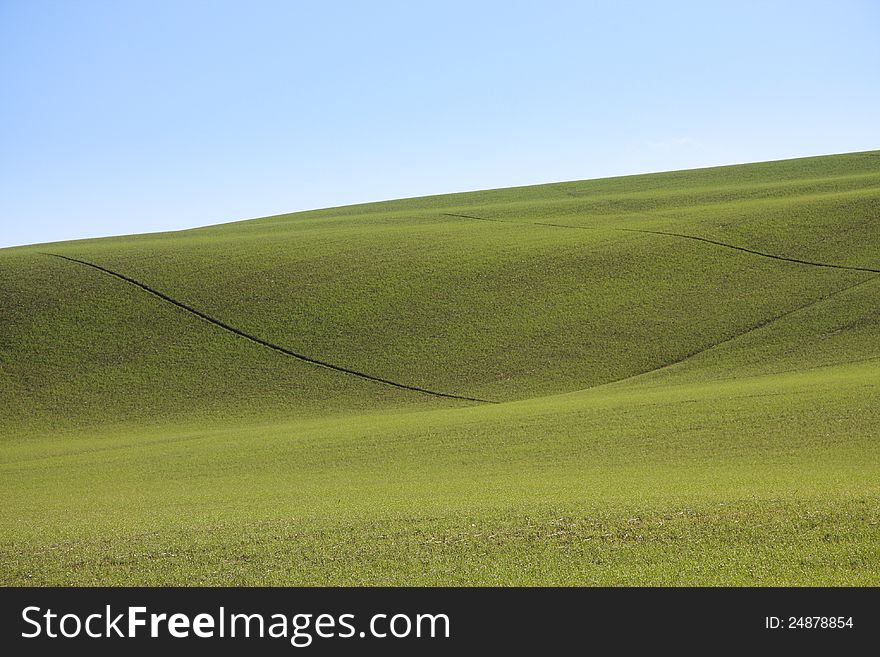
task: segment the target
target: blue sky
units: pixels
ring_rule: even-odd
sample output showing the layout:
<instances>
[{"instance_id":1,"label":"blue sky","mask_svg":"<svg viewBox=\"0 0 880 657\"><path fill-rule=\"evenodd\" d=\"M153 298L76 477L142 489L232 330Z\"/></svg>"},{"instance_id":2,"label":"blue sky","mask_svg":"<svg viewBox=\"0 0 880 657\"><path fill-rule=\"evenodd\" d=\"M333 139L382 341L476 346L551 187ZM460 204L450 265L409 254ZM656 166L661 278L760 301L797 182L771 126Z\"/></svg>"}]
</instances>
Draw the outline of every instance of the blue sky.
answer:
<instances>
[{"instance_id":1,"label":"blue sky","mask_svg":"<svg viewBox=\"0 0 880 657\"><path fill-rule=\"evenodd\" d=\"M370 2L22 1L0 0L0 246L188 227L298 210L409 196L880 148L880 2L793 2Z\"/></svg>"}]
</instances>

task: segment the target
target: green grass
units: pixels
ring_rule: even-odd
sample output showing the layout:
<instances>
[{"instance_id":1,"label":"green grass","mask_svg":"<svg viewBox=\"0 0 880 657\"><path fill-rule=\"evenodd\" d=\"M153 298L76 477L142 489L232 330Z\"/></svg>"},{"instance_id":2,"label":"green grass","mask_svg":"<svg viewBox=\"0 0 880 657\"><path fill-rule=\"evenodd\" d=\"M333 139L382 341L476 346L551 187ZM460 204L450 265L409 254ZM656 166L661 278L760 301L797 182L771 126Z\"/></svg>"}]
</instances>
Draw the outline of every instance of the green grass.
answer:
<instances>
[{"instance_id":1,"label":"green grass","mask_svg":"<svg viewBox=\"0 0 880 657\"><path fill-rule=\"evenodd\" d=\"M0 252L0 584L880 584L880 151L826 157L412 199L294 214L178 232L41 245ZM498 402L481 404L402 389L301 361L219 327L116 277L49 253L84 260L138 281L233 328L303 356L409 386ZM699 237L779 258L682 237Z\"/></svg>"}]
</instances>

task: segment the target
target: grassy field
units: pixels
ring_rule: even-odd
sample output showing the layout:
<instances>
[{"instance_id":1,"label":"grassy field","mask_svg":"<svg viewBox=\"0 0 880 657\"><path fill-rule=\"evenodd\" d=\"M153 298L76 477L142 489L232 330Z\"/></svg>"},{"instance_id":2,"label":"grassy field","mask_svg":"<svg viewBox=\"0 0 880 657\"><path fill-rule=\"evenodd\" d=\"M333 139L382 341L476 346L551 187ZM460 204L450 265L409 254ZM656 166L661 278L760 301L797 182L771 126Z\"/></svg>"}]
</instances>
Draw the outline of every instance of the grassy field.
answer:
<instances>
[{"instance_id":1,"label":"grassy field","mask_svg":"<svg viewBox=\"0 0 880 657\"><path fill-rule=\"evenodd\" d=\"M443 584L880 585L880 151L412 199L277 216L178 232L0 249L0 584Z\"/></svg>"}]
</instances>

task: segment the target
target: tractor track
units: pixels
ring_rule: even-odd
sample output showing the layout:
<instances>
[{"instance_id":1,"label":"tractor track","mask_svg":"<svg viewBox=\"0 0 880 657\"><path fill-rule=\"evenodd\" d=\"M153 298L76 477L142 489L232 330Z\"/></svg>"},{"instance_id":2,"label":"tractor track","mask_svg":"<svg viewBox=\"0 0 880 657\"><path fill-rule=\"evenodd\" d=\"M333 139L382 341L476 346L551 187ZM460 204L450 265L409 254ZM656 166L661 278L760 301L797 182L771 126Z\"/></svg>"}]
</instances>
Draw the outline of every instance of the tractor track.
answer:
<instances>
[{"instance_id":1,"label":"tractor track","mask_svg":"<svg viewBox=\"0 0 880 657\"><path fill-rule=\"evenodd\" d=\"M246 332L176 299L133 278L97 264L88 261L53 253L42 253L44 255L87 266L138 288L156 297L161 300L226 331L269 349L304 362L340 373L357 377L369 381L409 391L437 397L480 403L500 403L495 401L442 392L394 381L304 355Z\"/></svg>"},{"instance_id":2,"label":"tractor track","mask_svg":"<svg viewBox=\"0 0 880 657\"><path fill-rule=\"evenodd\" d=\"M664 236L701 242L754 255L776 260L817 267L876 273L880 275L880 268L862 267L812 261L773 254L756 250L703 237L680 233L644 229L609 227L602 227L614 231ZM598 230L597 228L588 226L580 226L543 222L524 222L462 214L443 213L444 216L512 224L542 226L567 229L582 230Z\"/></svg>"}]
</instances>

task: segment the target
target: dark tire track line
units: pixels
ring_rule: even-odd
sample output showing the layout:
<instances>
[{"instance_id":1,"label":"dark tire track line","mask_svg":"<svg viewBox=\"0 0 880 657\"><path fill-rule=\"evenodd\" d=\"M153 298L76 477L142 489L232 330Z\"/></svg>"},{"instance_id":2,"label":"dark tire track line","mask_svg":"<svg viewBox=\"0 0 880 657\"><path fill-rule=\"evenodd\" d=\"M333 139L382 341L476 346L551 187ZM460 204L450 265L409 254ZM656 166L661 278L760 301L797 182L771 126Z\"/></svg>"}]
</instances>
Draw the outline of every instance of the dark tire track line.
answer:
<instances>
[{"instance_id":1,"label":"dark tire track line","mask_svg":"<svg viewBox=\"0 0 880 657\"><path fill-rule=\"evenodd\" d=\"M810 266L827 268L876 273L880 274L880 269L865 267L843 265L831 263L824 263L777 255L697 236L670 232L641 229L614 228L614 230L660 235L692 240L710 244L772 259Z\"/></svg>"},{"instance_id":2,"label":"dark tire track line","mask_svg":"<svg viewBox=\"0 0 880 657\"><path fill-rule=\"evenodd\" d=\"M787 317L829 300L837 295L878 280L880 276L873 276L855 283L833 291L807 303L769 318L764 319L749 327L731 336L714 343L688 353L680 357L644 371L628 375L622 378L593 386L590 388L596 388L622 382L666 369L684 362L701 354L739 339Z\"/></svg>"},{"instance_id":3,"label":"dark tire track line","mask_svg":"<svg viewBox=\"0 0 880 657\"><path fill-rule=\"evenodd\" d=\"M507 223L523 223L521 222L513 222L501 219L487 218L470 215L463 214L447 213L443 213L443 216L470 219L482 221L492 222Z\"/></svg>"},{"instance_id":4,"label":"dark tire track line","mask_svg":"<svg viewBox=\"0 0 880 657\"><path fill-rule=\"evenodd\" d=\"M715 348L736 340L786 317L828 300L839 294L877 280L879 276L874 276L832 292L798 307L763 320L731 336L644 371L629 375L615 380L592 386L591 389L625 381L669 368ZM702 242L767 258L809 266L880 274L880 269L818 262L777 255L697 236L679 233L641 229L606 227L610 230L672 237ZM446 216L509 223L581 230L599 230L589 226L577 226L545 222L524 222L493 218L487 218L464 214L442 213Z\"/></svg>"},{"instance_id":5,"label":"dark tire track line","mask_svg":"<svg viewBox=\"0 0 880 657\"><path fill-rule=\"evenodd\" d=\"M767 258L809 266L875 273L880 274L880 268L862 267L812 261L778 255L698 236L672 232L643 229L612 227L602 227L614 231L664 236L692 240ZM512 224L531 225L580 230L599 230L595 227L570 225L542 222L524 222L480 217L462 214L442 213L446 216Z\"/></svg>"},{"instance_id":6,"label":"dark tire track line","mask_svg":"<svg viewBox=\"0 0 880 657\"><path fill-rule=\"evenodd\" d=\"M495 401L442 392L394 381L304 355L263 339L230 325L143 283L123 274L90 262L58 254L44 253L45 255L86 266L130 284L160 299L217 327L269 349L304 362L337 372L357 377L369 381L409 391L437 397L481 403L500 403Z\"/></svg>"}]
</instances>

